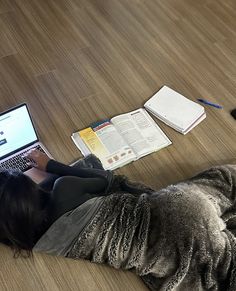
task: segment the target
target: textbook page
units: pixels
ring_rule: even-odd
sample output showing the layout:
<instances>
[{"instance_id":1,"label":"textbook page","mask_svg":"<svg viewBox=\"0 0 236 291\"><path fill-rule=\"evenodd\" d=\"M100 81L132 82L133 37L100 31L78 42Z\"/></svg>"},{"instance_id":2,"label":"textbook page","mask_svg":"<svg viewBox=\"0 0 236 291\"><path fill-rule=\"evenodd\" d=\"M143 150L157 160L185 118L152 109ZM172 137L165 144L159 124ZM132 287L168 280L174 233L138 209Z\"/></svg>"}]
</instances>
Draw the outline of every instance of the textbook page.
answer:
<instances>
[{"instance_id":1,"label":"textbook page","mask_svg":"<svg viewBox=\"0 0 236 291\"><path fill-rule=\"evenodd\" d=\"M109 170L113 170L126 164L135 159L136 157L133 151L120 135L115 128L110 122L109 120L105 120L100 122L94 123L90 127L80 131L79 132L80 137L83 141L89 150L98 157L101 161L104 169Z\"/></svg>"},{"instance_id":2,"label":"textbook page","mask_svg":"<svg viewBox=\"0 0 236 291\"><path fill-rule=\"evenodd\" d=\"M93 130L97 135L102 143L104 145L108 152L108 156L106 156L106 163L108 164L108 168L110 168L115 169L124 165L136 159L136 156L134 152L119 133L112 123L111 123L109 119L94 123L91 126Z\"/></svg>"},{"instance_id":3,"label":"textbook page","mask_svg":"<svg viewBox=\"0 0 236 291\"><path fill-rule=\"evenodd\" d=\"M111 119L112 122L123 137L133 150L137 156L139 158L150 153L158 150L167 146L171 144L171 142L165 134L149 115L145 109L140 108L131 112L119 115Z\"/></svg>"}]
</instances>

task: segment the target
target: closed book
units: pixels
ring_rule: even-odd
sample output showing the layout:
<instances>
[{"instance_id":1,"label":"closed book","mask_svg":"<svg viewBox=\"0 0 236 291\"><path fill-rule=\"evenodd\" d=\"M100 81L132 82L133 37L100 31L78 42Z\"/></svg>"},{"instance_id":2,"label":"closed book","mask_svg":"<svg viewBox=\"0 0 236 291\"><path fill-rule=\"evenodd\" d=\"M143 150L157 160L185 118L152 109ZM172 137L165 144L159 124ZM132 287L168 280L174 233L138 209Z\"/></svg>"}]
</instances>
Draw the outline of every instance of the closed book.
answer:
<instances>
[{"instance_id":1,"label":"closed book","mask_svg":"<svg viewBox=\"0 0 236 291\"><path fill-rule=\"evenodd\" d=\"M159 119L182 134L186 134L204 119L205 119L206 115L204 107L197 103L187 98L181 94L166 86L163 86L160 90L151 97L144 105L147 110Z\"/></svg>"}]
</instances>

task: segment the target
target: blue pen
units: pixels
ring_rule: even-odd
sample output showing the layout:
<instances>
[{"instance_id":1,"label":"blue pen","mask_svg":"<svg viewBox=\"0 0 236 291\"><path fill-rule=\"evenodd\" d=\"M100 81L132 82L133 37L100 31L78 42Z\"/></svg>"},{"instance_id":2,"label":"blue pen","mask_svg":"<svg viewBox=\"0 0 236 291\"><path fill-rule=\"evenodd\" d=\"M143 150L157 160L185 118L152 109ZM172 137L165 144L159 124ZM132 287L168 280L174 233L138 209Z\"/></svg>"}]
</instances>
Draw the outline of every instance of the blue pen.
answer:
<instances>
[{"instance_id":1,"label":"blue pen","mask_svg":"<svg viewBox=\"0 0 236 291\"><path fill-rule=\"evenodd\" d=\"M197 99L198 101L206 105L212 106L219 109L222 109L223 107L217 104L215 104L206 100L202 99Z\"/></svg>"}]
</instances>

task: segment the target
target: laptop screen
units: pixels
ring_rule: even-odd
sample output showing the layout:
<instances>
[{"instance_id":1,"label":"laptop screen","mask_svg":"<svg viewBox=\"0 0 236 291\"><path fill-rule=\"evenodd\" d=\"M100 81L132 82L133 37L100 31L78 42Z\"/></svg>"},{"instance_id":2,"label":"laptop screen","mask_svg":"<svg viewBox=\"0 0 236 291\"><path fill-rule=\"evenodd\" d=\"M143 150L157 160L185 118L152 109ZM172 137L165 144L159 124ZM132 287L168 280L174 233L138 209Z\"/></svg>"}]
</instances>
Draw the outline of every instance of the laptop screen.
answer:
<instances>
[{"instance_id":1,"label":"laptop screen","mask_svg":"<svg viewBox=\"0 0 236 291\"><path fill-rule=\"evenodd\" d=\"M0 115L0 159L19 150L37 141L38 139L26 104L22 104L1 114Z\"/></svg>"}]
</instances>

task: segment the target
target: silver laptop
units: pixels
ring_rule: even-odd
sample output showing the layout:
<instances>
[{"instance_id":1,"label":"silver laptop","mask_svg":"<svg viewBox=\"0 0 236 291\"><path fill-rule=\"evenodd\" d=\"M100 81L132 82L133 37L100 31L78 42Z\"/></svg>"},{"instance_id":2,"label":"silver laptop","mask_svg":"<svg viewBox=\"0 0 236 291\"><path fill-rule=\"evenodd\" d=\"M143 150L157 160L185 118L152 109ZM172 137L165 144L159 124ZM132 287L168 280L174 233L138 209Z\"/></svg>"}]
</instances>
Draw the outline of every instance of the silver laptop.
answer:
<instances>
[{"instance_id":1,"label":"silver laptop","mask_svg":"<svg viewBox=\"0 0 236 291\"><path fill-rule=\"evenodd\" d=\"M27 163L27 159L22 157L26 152L33 148L37 148L42 151L46 153L51 157L50 153L47 150L40 142L27 106L27 104L23 103L0 114L0 169L18 169L24 172L30 168Z\"/></svg>"}]
</instances>

